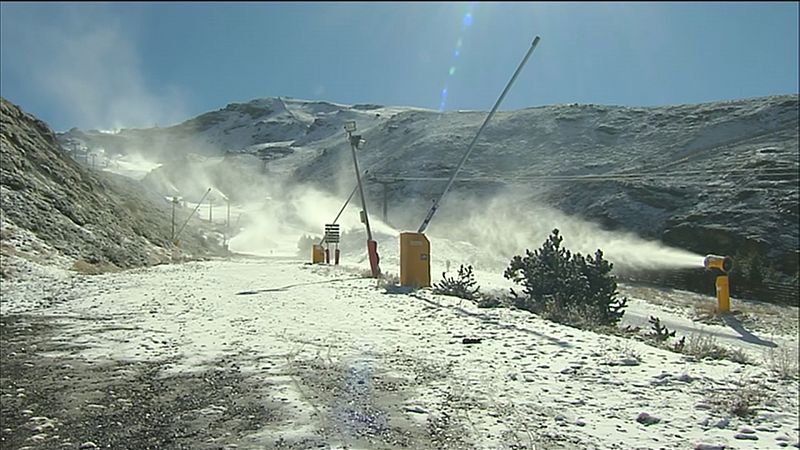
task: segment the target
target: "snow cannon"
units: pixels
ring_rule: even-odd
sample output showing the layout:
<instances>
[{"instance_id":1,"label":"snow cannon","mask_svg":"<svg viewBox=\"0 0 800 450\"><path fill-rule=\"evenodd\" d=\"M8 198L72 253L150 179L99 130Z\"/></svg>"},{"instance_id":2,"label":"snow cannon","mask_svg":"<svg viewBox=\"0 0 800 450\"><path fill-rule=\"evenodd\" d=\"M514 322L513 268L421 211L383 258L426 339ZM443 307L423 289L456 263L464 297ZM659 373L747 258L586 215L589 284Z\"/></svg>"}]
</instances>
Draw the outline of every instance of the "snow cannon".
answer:
<instances>
[{"instance_id":1,"label":"snow cannon","mask_svg":"<svg viewBox=\"0 0 800 450\"><path fill-rule=\"evenodd\" d=\"M728 272L732 269L733 263L732 257L727 256L723 256L713 255L709 254L704 259L704 267L709 270L717 269L723 272Z\"/></svg>"},{"instance_id":2,"label":"snow cannon","mask_svg":"<svg viewBox=\"0 0 800 450\"><path fill-rule=\"evenodd\" d=\"M446 196L475 146L484 129L498 109L502 101L531 55L540 40L539 36L536 36L526 54L473 138L449 179L442 193L433 203L417 232L400 232L400 285L407 287L417 288L430 286L430 242L424 233L442 201Z\"/></svg>"},{"instance_id":3,"label":"snow cannon","mask_svg":"<svg viewBox=\"0 0 800 450\"><path fill-rule=\"evenodd\" d=\"M704 267L708 270L714 270L717 274L715 285L716 285L716 293L718 301L718 312L727 314L730 310L730 295L729 278L727 274L733 267L733 261L731 257L727 256L707 255L704 259Z\"/></svg>"}]
</instances>

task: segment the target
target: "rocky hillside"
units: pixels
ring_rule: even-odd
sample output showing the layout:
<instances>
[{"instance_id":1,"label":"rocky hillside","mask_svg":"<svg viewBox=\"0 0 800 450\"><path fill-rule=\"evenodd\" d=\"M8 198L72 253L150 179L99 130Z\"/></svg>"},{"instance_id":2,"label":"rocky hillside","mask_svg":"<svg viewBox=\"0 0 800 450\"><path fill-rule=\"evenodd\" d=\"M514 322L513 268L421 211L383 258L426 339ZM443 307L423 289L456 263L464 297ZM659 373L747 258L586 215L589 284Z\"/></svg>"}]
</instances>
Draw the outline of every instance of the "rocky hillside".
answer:
<instances>
[{"instance_id":1,"label":"rocky hillside","mask_svg":"<svg viewBox=\"0 0 800 450\"><path fill-rule=\"evenodd\" d=\"M645 108L571 104L546 106L498 113L485 131L455 185L455 190L485 199L508 185L530 189L529 204L545 203L571 215L699 253L725 253L739 260L737 290L747 285L773 289L762 296L778 296L796 301L798 270L798 95L786 95L703 104ZM386 185L390 223L401 228L416 229L432 199L437 196L487 113L475 111L441 112L408 108L390 108L373 105L348 105L275 98L230 105L169 128L123 130L115 134L73 130L59 137L113 153L140 153L166 161L191 153L218 155L244 154L270 176L279 176L295 183L311 183L346 196L352 186L352 163L342 127L346 120L355 120L368 145L360 152L361 166L371 171L367 188L373 211L380 210ZM159 176L158 186L169 185Z\"/></svg>"},{"instance_id":2,"label":"rocky hillside","mask_svg":"<svg viewBox=\"0 0 800 450\"><path fill-rule=\"evenodd\" d=\"M46 124L4 99L0 99L2 111L2 130L0 134L0 209L2 215L2 248L4 263L11 257L31 257L43 248L54 249L54 253L78 262L80 268L102 267L106 269L123 268L156 264L171 259L171 207L160 194L145 189L136 181L108 173L90 172L69 158L61 149L54 133ZM180 236L183 251L199 256L220 250L210 233L200 231L195 223ZM9 275L8 268L3 267L3 275Z\"/></svg>"}]
</instances>

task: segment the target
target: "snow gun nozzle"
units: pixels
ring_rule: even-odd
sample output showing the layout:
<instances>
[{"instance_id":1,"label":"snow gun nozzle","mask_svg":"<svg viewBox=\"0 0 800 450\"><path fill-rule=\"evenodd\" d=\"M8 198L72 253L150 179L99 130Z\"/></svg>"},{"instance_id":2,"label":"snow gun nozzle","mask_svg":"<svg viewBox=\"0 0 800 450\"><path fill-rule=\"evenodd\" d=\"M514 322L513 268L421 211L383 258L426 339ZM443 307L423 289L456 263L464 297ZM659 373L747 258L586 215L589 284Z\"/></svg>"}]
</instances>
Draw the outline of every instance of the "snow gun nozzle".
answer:
<instances>
[{"instance_id":1,"label":"snow gun nozzle","mask_svg":"<svg viewBox=\"0 0 800 450\"><path fill-rule=\"evenodd\" d=\"M732 269L733 265L733 261L731 257L727 256L711 255L712 254L705 256L703 264L705 268L709 270L713 269L717 269L723 272L728 272Z\"/></svg>"}]
</instances>

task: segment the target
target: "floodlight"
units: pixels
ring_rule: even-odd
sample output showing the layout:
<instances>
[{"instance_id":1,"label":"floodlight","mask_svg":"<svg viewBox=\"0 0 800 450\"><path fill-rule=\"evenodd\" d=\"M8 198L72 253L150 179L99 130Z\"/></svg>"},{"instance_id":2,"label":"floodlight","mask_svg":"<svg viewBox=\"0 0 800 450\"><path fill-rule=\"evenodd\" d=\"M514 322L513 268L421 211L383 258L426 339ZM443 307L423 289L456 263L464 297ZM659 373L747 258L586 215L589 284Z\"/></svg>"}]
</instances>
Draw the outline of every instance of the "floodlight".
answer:
<instances>
[{"instance_id":1,"label":"floodlight","mask_svg":"<svg viewBox=\"0 0 800 450\"><path fill-rule=\"evenodd\" d=\"M346 131L350 133L354 132L356 129L356 122L354 121L346 121L344 127L345 131Z\"/></svg>"},{"instance_id":2,"label":"floodlight","mask_svg":"<svg viewBox=\"0 0 800 450\"><path fill-rule=\"evenodd\" d=\"M365 138L364 140L361 135L354 135L350 136L350 144L356 148L360 148L363 147L366 143L366 142Z\"/></svg>"}]
</instances>

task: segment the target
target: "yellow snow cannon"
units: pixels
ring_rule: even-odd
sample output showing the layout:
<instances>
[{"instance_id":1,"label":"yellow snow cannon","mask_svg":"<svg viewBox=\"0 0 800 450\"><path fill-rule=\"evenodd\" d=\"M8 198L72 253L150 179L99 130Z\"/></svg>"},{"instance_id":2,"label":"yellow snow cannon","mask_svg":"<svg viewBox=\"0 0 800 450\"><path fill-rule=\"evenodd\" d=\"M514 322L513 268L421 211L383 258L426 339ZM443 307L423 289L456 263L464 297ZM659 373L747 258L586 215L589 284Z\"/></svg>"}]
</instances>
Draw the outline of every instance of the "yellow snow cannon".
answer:
<instances>
[{"instance_id":1,"label":"yellow snow cannon","mask_svg":"<svg viewBox=\"0 0 800 450\"><path fill-rule=\"evenodd\" d=\"M718 312L727 314L730 310L730 297L729 278L727 274L733 267L733 261L731 257L727 256L711 255L707 255L704 259L704 267L708 270L713 270L717 272L716 283L716 292L718 300Z\"/></svg>"}]
</instances>

